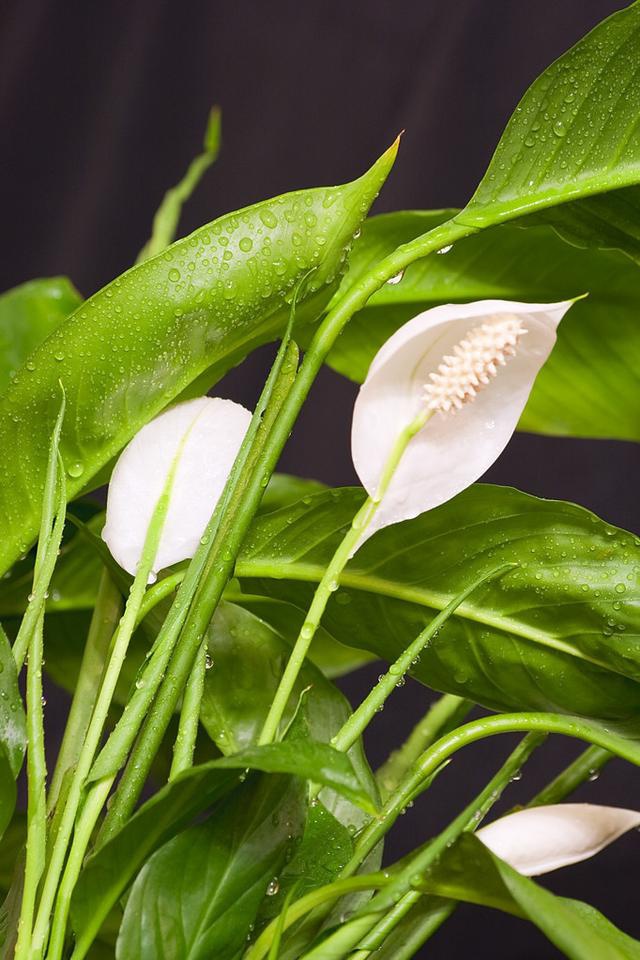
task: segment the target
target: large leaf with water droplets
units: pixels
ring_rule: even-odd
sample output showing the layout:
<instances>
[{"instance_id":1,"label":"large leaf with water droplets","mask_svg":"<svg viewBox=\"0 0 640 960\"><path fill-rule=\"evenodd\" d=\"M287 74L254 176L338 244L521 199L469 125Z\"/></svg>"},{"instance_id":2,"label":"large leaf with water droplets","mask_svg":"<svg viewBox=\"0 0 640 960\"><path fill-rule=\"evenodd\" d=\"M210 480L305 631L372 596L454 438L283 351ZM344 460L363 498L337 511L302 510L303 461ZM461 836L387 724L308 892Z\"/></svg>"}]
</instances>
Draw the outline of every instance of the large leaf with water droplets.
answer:
<instances>
[{"instance_id":1,"label":"large leaf with water droplets","mask_svg":"<svg viewBox=\"0 0 640 960\"><path fill-rule=\"evenodd\" d=\"M0 395L4 392L17 372L35 348L65 319L80 305L82 299L69 280L63 277L33 279L0 295Z\"/></svg>"},{"instance_id":2,"label":"large leaf with water droplets","mask_svg":"<svg viewBox=\"0 0 640 960\"><path fill-rule=\"evenodd\" d=\"M509 488L477 484L444 505L420 517L380 531L358 551L341 576L341 589L331 597L322 625L334 637L393 661L431 618L475 579L506 562L518 567L476 590L430 643L412 672L426 684L502 710L550 710L601 719L637 734L640 705L640 540L570 503L541 500ZM314 588L362 500L362 492L344 488L262 517L255 525L235 570L251 592L268 594L307 610Z\"/></svg>"},{"instance_id":3,"label":"large leaf with water droplets","mask_svg":"<svg viewBox=\"0 0 640 960\"><path fill-rule=\"evenodd\" d=\"M258 344L276 338L289 314L286 300L303 277L307 308L313 312L326 298L326 291L344 263L352 238L389 171L395 155L395 145L363 177L345 186L296 192L229 214L172 245L163 253L132 268L81 305L31 356L29 365L18 372L0 403L0 445L13 452L0 463L0 572L5 571L33 540L39 523L49 435L60 404L60 381L68 399L59 449L69 474L68 491L72 498L104 467L143 424L185 391L205 392L223 371L239 361Z\"/></svg>"},{"instance_id":4,"label":"large leaf with water droplets","mask_svg":"<svg viewBox=\"0 0 640 960\"><path fill-rule=\"evenodd\" d=\"M531 85L513 114L484 177L467 207L455 219L475 229L538 212L564 235L581 244L618 248L640 261L640 194L636 185L640 182L640 85L637 78L640 59L640 5L635 3L609 17L552 65Z\"/></svg>"},{"instance_id":5,"label":"large leaf with water droplets","mask_svg":"<svg viewBox=\"0 0 640 960\"><path fill-rule=\"evenodd\" d=\"M524 230L506 224L458 241L445 255L428 257L409 266L400 283L384 285L350 322L327 358L331 367L361 383L376 352L395 330L414 315L439 304L487 299L503 299L530 302L555 302L588 293L587 297L575 303L558 328L558 342L538 376L520 423L520 429L548 434L640 440L640 323L640 269L619 253L580 249L564 241L547 226ZM353 251L343 285L351 284L380 258L447 219L451 211L389 213L367 221Z\"/></svg>"}]
</instances>

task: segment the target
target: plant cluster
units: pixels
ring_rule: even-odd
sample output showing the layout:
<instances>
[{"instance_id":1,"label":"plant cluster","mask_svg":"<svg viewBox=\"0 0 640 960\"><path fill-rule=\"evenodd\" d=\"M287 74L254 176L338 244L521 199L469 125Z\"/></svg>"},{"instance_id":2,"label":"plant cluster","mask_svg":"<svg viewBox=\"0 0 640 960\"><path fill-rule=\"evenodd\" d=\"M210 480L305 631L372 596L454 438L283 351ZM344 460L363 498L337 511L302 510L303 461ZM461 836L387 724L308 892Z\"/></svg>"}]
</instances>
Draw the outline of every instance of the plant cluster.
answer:
<instances>
[{"instance_id":1,"label":"plant cluster","mask_svg":"<svg viewBox=\"0 0 640 960\"><path fill-rule=\"evenodd\" d=\"M480 184L465 209L366 215L396 161L397 140L361 178L342 186L298 191L228 214L174 243L181 206L218 154L221 117L213 111L202 154L165 198L136 265L85 301L66 278L35 279L0 296L0 519L0 884L6 894L0 913L0 955L18 960L160 960L410 960L463 901L509 912L535 924L562 953L576 960L639 960L640 944L588 904L555 896L532 877L584 859L640 823L635 809L562 802L614 756L640 766L640 540L580 508L477 482L518 429L563 436L640 440L640 84L640 4L634 3L602 23L542 74L518 104ZM352 455L362 488L333 488L273 471L322 364L362 384L353 412ZM437 793L449 761L471 743L505 732L523 736L480 793L439 834L419 836L413 852L395 864L383 861L384 838L402 812L427 790ZM370 721L409 676L441 694L408 738L373 774L361 741ZM583 740L584 752L521 810L482 825L505 788L551 734ZM269 375L253 411L209 393L228 369L270 341L278 344ZM46 749L43 671L73 696L56 763ZM334 680L375 657L388 664L363 703L349 705ZM26 776L26 812L17 811L18 777ZM106 510L88 493L109 482Z\"/></svg>"}]
</instances>

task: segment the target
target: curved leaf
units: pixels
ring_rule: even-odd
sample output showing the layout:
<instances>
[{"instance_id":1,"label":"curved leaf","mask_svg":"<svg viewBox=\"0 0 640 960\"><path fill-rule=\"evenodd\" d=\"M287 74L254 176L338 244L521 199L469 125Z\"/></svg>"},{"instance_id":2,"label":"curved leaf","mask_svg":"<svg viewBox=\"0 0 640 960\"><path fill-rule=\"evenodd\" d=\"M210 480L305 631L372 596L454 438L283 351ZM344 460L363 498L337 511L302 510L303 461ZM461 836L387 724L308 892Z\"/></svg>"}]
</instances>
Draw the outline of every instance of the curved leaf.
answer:
<instances>
[{"instance_id":1,"label":"curved leaf","mask_svg":"<svg viewBox=\"0 0 640 960\"><path fill-rule=\"evenodd\" d=\"M640 956L640 943L623 933L592 907L584 903L556 896L518 872L494 855L473 834L467 833L443 856L425 882L426 889L436 894L496 908L530 920L567 956L575 960L590 960L597 956L599 960L638 960Z\"/></svg>"},{"instance_id":2,"label":"curved leaf","mask_svg":"<svg viewBox=\"0 0 640 960\"><path fill-rule=\"evenodd\" d=\"M479 228L536 211L553 207L552 222L575 241L616 247L640 260L639 193L635 186L640 180L640 86L636 81L640 51L640 5L634 3L605 20L545 71L526 92L508 124L485 175L471 201L456 219L461 223ZM571 203L566 210L559 205Z\"/></svg>"},{"instance_id":3,"label":"curved leaf","mask_svg":"<svg viewBox=\"0 0 640 960\"><path fill-rule=\"evenodd\" d=\"M205 823L185 831L158 850L139 874L128 899L116 949L117 960L207 960L233 960L246 944L260 904L270 884L277 885L277 875L302 828L304 803L300 785L288 777L268 777L255 784L246 784Z\"/></svg>"},{"instance_id":4,"label":"curved leaf","mask_svg":"<svg viewBox=\"0 0 640 960\"><path fill-rule=\"evenodd\" d=\"M190 768L157 793L139 809L120 831L87 860L73 896L72 913L74 928L81 943L90 943L109 911L153 852L174 836L200 813L218 802L238 785L240 774L248 769L271 773L284 773L315 781L338 792L370 812L375 812L370 797L358 778L348 757L325 744L309 741L284 742L267 746L249 748L235 755Z\"/></svg>"},{"instance_id":5,"label":"curved leaf","mask_svg":"<svg viewBox=\"0 0 640 960\"><path fill-rule=\"evenodd\" d=\"M0 511L4 520L0 542L0 573L27 548L37 531L49 433L57 412L60 380L67 392L67 410L59 449L70 476L68 488L70 498L81 492L142 425L189 388L204 392L224 370L238 361L259 344L275 338L287 319L286 298L299 280L311 272L304 292L321 294L342 266L356 230L393 164L395 144L363 177L346 186L296 192L227 215L178 242L159 255L131 269L89 299L39 347L0 400L0 444L15 452L0 464Z\"/></svg>"},{"instance_id":6,"label":"curved leaf","mask_svg":"<svg viewBox=\"0 0 640 960\"><path fill-rule=\"evenodd\" d=\"M0 394L4 393L14 376L34 349L81 304L82 299L67 277L35 278L0 295Z\"/></svg>"},{"instance_id":7,"label":"curved leaf","mask_svg":"<svg viewBox=\"0 0 640 960\"><path fill-rule=\"evenodd\" d=\"M509 488L477 484L448 503L416 519L379 532L358 551L341 576L341 589L331 598L322 625L333 635L393 661L435 613L473 580L502 563L516 563L519 567L477 590L457 611L425 650L414 671L416 677L436 689L454 693L499 710L539 710L565 712L613 722L637 733L640 704L640 542L634 536L607 524L580 507L561 502L540 500ZM315 496L309 505L301 503L259 519L235 570L253 592L289 601L305 611L324 569L362 500L362 492L346 488Z\"/></svg>"},{"instance_id":8,"label":"curved leaf","mask_svg":"<svg viewBox=\"0 0 640 960\"><path fill-rule=\"evenodd\" d=\"M575 303L558 328L558 342L537 378L518 428L546 434L640 440L640 393L636 387L640 378L640 271L621 254L579 249L564 242L547 226L527 230L506 224L458 241L445 255L430 257L409 266L400 284L385 284L349 323L327 359L331 367L361 383L376 352L398 327L423 310L445 303L492 299L504 299L528 302L555 302L588 293L587 298ZM362 236L355 245L342 291L382 257L445 220L453 211L402 212L373 217L364 224Z\"/></svg>"}]
</instances>

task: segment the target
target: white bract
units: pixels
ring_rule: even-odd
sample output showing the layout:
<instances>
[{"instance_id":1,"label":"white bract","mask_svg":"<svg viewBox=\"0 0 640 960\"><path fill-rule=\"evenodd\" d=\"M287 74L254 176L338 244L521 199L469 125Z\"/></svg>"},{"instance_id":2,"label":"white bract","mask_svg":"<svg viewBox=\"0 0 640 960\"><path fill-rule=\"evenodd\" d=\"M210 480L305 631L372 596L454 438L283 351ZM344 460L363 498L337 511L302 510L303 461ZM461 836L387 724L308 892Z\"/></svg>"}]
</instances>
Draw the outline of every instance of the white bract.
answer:
<instances>
[{"instance_id":1,"label":"white bract","mask_svg":"<svg viewBox=\"0 0 640 960\"><path fill-rule=\"evenodd\" d=\"M168 509L150 580L154 581L158 570L193 556L221 494L251 420L251 413L239 404L225 399L203 397L182 403L161 414L142 428L123 451L114 469L108 491L106 522L102 535L115 559L129 573L134 574L140 560L150 520L175 462L175 470Z\"/></svg>"},{"instance_id":2,"label":"white bract","mask_svg":"<svg viewBox=\"0 0 640 960\"><path fill-rule=\"evenodd\" d=\"M426 408L434 412L423 428L410 440L363 538L386 526L416 516L447 501L479 478L493 463L509 441L528 398L535 379L556 342L556 328L573 301L549 304L531 304L489 299L465 305L448 304L432 308L408 321L389 338L374 358L355 403L352 429L352 457L357 474L369 495L375 497L385 463L401 432Z\"/></svg>"},{"instance_id":3,"label":"white bract","mask_svg":"<svg viewBox=\"0 0 640 960\"><path fill-rule=\"evenodd\" d=\"M525 876L536 876L573 864L593 856L626 832L640 826L640 811L582 803L568 803L525 809L501 818L478 831L476 835L491 851Z\"/></svg>"}]
</instances>

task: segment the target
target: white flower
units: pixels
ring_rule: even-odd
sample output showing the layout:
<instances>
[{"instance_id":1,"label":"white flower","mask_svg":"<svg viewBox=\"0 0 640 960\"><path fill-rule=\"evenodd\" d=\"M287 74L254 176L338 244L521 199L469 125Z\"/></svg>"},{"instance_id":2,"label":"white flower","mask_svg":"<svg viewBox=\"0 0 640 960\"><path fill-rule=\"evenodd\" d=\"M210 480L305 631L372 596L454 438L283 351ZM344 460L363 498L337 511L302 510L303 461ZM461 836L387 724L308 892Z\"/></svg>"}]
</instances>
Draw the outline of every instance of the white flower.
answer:
<instances>
[{"instance_id":1,"label":"white flower","mask_svg":"<svg viewBox=\"0 0 640 960\"><path fill-rule=\"evenodd\" d=\"M375 497L383 468L400 433L426 408L434 412L426 424L410 441L364 536L365 540L378 529L418 515L452 498L480 477L501 453L514 431L538 373L554 346L557 326L573 301L550 304L534 304L489 300L463 305L449 304L429 309L406 323L387 340L373 360L355 403L352 430L352 457L357 474L369 495Z\"/></svg>"},{"instance_id":2,"label":"white flower","mask_svg":"<svg viewBox=\"0 0 640 960\"><path fill-rule=\"evenodd\" d=\"M251 413L240 405L229 400L203 397L182 403L161 414L142 428L123 451L114 469L108 491L106 522L102 535L115 559L129 573L134 574L141 557L148 526L159 497L162 493L175 460L176 466L167 513L150 580L155 580L156 571L193 556L222 491L251 420Z\"/></svg>"},{"instance_id":3,"label":"white flower","mask_svg":"<svg viewBox=\"0 0 640 960\"><path fill-rule=\"evenodd\" d=\"M640 826L640 812L621 808L580 803L566 803L525 809L501 818L478 831L476 835L491 851L522 874L529 876L540 875L591 857L629 830Z\"/></svg>"}]
</instances>

